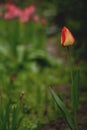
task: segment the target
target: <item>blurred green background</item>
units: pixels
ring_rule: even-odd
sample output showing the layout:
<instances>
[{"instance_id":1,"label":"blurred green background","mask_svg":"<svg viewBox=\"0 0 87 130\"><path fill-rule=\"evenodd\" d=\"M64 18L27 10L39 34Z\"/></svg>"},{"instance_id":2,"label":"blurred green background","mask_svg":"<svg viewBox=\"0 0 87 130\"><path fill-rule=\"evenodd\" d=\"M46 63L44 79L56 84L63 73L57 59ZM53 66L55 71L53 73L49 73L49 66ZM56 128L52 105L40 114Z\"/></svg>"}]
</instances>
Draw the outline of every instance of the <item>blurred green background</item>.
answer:
<instances>
[{"instance_id":1,"label":"blurred green background","mask_svg":"<svg viewBox=\"0 0 87 130\"><path fill-rule=\"evenodd\" d=\"M53 86L55 90L58 94L58 92L65 97L67 96L67 92L70 90L70 86L71 80L69 76L70 72L70 68L68 66L68 61L66 49L62 47L60 42L61 30L63 26L68 27L72 32L76 40L75 46L71 47L72 58L75 66L79 68L80 72L80 89L86 92L87 88L87 67L86 63L87 57L86 51L87 43L87 23L86 2L83 0L74 0L72 1L68 0L64 1L58 0L50 0L50 2L47 0L8 0L4 1L0 1L1 5L0 7L7 3L14 4L19 7L23 9L28 6L33 5L36 7L37 13L40 18L44 18L46 20L46 24L41 24L40 22L30 21L27 23L21 24L18 19L6 20L1 17L0 20L0 103L3 107L5 109L4 105L7 101L9 99L12 105L19 103L21 107L21 111L25 116L21 125L20 130L29 130L39 129L40 125L47 123L51 120L61 117L60 113L57 109L56 105L51 96L49 90L49 86ZM82 101L87 99L81 94L80 100ZM4 7L0 9L4 11ZM64 101L69 103L69 99L66 101ZM21 99L21 95L23 96Z\"/></svg>"}]
</instances>

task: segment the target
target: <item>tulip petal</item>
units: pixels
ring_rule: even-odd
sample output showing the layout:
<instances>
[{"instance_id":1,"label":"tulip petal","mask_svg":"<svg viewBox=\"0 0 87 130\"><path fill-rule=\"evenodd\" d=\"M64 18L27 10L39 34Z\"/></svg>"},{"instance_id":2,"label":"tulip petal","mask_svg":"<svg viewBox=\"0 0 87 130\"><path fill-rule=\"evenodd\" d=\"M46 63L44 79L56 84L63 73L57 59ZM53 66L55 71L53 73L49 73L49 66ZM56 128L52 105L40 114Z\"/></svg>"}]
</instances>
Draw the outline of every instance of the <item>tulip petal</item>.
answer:
<instances>
[{"instance_id":1,"label":"tulip petal","mask_svg":"<svg viewBox=\"0 0 87 130\"><path fill-rule=\"evenodd\" d=\"M75 38L74 37L68 28L64 27L63 28L61 34L61 43L64 47L65 46L73 45L75 41Z\"/></svg>"}]
</instances>

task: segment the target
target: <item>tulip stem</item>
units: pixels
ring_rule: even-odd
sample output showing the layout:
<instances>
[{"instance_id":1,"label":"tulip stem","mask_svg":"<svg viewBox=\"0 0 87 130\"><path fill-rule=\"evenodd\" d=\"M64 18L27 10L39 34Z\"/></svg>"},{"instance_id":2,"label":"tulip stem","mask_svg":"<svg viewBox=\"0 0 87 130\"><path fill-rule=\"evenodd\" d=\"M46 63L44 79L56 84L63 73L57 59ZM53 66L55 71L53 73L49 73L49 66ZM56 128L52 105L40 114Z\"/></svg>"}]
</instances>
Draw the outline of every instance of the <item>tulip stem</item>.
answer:
<instances>
[{"instance_id":1,"label":"tulip stem","mask_svg":"<svg viewBox=\"0 0 87 130\"><path fill-rule=\"evenodd\" d=\"M68 59L71 72L71 79L72 83L71 92L71 97L72 105L72 109L74 117L73 116L74 120L74 129L77 130L78 130L77 116L77 111L78 107L77 103L78 105L77 95L78 97L77 93L78 89L76 82L77 79L76 79L78 76L77 77L75 71L73 67L72 59L69 46L67 48L68 55Z\"/></svg>"}]
</instances>

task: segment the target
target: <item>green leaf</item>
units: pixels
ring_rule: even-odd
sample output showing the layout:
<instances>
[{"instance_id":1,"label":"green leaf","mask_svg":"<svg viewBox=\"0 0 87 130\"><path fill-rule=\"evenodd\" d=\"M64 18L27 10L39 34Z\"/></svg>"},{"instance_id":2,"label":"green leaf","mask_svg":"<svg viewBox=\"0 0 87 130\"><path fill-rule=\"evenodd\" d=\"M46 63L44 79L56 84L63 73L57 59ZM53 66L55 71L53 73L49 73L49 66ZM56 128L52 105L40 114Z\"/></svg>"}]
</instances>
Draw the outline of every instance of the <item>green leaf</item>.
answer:
<instances>
[{"instance_id":1,"label":"green leaf","mask_svg":"<svg viewBox=\"0 0 87 130\"><path fill-rule=\"evenodd\" d=\"M66 119L69 126L71 130L74 130L73 125L73 120L69 112L65 106L65 105L58 95L56 95L56 94L52 89L51 87L50 90L53 97L61 111L65 119Z\"/></svg>"},{"instance_id":2,"label":"green leaf","mask_svg":"<svg viewBox=\"0 0 87 130\"><path fill-rule=\"evenodd\" d=\"M72 81L73 79L72 84L72 91L71 89L72 95L72 103L73 111L76 112L78 108L79 102L79 70L74 70L72 73Z\"/></svg>"}]
</instances>

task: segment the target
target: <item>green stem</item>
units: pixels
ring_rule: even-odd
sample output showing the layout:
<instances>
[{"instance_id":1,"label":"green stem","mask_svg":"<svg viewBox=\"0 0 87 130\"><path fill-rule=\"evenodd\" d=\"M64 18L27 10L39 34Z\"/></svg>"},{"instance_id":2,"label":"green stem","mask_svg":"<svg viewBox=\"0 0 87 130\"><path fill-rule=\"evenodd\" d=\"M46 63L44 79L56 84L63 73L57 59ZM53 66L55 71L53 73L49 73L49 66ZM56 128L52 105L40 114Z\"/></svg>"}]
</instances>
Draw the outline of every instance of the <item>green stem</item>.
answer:
<instances>
[{"instance_id":1,"label":"green stem","mask_svg":"<svg viewBox=\"0 0 87 130\"><path fill-rule=\"evenodd\" d=\"M78 122L77 115L77 111L75 111L74 114L74 118L75 130L78 130Z\"/></svg>"},{"instance_id":2,"label":"green stem","mask_svg":"<svg viewBox=\"0 0 87 130\"><path fill-rule=\"evenodd\" d=\"M68 59L71 72L71 78L72 82L71 93L72 107L72 109L74 116L74 129L77 130L78 130L78 126L77 117L77 113L78 106L77 103L78 105L77 95L78 97L77 93L78 89L76 79L77 81L76 77L77 78L76 76L78 75L74 75L77 73L74 73L74 69L71 57L71 54L69 49L71 48L67 47L68 55Z\"/></svg>"}]
</instances>

